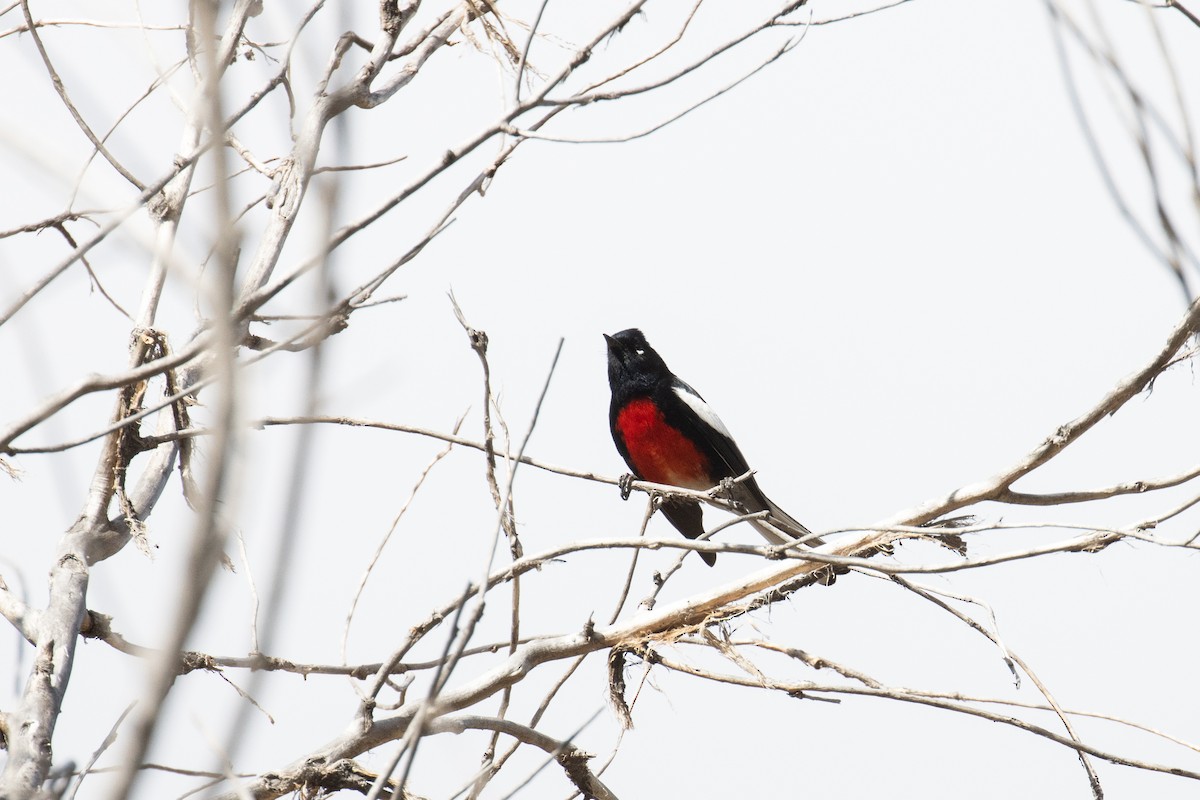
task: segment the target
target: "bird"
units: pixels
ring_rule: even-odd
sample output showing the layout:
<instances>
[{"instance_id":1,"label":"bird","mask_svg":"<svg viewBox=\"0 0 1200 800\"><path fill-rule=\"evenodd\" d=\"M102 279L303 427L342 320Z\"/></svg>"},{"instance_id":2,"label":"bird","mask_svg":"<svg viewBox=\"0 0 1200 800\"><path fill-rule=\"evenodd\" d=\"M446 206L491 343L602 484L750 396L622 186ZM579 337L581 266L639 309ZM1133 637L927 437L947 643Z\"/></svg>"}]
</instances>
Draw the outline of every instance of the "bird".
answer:
<instances>
[{"instance_id":1,"label":"bird","mask_svg":"<svg viewBox=\"0 0 1200 800\"><path fill-rule=\"evenodd\" d=\"M630 328L611 335L606 334L608 376L611 393L609 420L613 442L634 476L641 480L695 490L709 490L724 482L729 496L744 513L767 512L765 518L748 520L771 544L782 544L802 538L811 546L822 544L808 529L769 499L762 491L753 475L733 484L726 481L749 473L748 461L722 421L696 390L673 373L639 329ZM686 538L695 539L705 533L700 502L682 497L667 497L660 506L663 514ZM708 566L715 565L714 553L699 553Z\"/></svg>"}]
</instances>

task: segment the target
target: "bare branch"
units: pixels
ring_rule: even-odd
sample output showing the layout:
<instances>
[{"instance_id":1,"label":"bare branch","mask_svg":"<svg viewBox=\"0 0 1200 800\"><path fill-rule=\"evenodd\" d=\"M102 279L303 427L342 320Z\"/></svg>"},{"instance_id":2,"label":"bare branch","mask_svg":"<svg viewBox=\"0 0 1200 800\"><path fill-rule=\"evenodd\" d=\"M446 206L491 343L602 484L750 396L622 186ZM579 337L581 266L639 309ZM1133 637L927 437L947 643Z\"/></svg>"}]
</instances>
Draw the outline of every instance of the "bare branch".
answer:
<instances>
[{"instance_id":1,"label":"bare branch","mask_svg":"<svg viewBox=\"0 0 1200 800\"><path fill-rule=\"evenodd\" d=\"M21 0L21 8L26 21L26 28L32 39L55 89L63 103L80 129L96 149L120 175L140 191L145 191L145 185L129 172L108 150L84 120L70 98L61 79L51 61L38 31L39 25L34 22L27 0Z\"/></svg>"},{"instance_id":2,"label":"bare branch","mask_svg":"<svg viewBox=\"0 0 1200 800\"><path fill-rule=\"evenodd\" d=\"M570 740L558 741L532 728L504 719L476 716L451 716L439 719L430 724L430 733L457 733L472 729L489 730L511 736L521 742L532 745L548 753L562 765L568 777L584 796L598 800L616 800L616 796L587 768L587 761L594 757L571 745Z\"/></svg>"},{"instance_id":3,"label":"bare branch","mask_svg":"<svg viewBox=\"0 0 1200 800\"><path fill-rule=\"evenodd\" d=\"M1196 302L1177 325L1159 352L1146 366L1122 380L1094 407L1075 419L1059 427L1057 431L1022 459L991 479L960 488L945 498L929 502L915 509L897 514L888 524L900 523L919 524L985 500L995 499L1018 479L1046 463L1089 430L1105 417L1114 414L1131 399L1149 386L1162 372L1178 350L1200 329L1200 302Z\"/></svg>"}]
</instances>

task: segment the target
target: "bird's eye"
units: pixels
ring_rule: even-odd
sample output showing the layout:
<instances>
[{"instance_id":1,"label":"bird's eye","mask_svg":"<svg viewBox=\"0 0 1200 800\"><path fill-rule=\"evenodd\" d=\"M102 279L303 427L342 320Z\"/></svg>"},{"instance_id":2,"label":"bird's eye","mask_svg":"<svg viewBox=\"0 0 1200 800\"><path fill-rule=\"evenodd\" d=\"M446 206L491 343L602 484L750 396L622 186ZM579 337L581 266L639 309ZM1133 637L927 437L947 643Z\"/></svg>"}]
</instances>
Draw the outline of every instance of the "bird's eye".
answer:
<instances>
[{"instance_id":1,"label":"bird's eye","mask_svg":"<svg viewBox=\"0 0 1200 800\"><path fill-rule=\"evenodd\" d=\"M644 355L645 351L641 349L636 349L635 351L636 355L640 356Z\"/></svg>"}]
</instances>

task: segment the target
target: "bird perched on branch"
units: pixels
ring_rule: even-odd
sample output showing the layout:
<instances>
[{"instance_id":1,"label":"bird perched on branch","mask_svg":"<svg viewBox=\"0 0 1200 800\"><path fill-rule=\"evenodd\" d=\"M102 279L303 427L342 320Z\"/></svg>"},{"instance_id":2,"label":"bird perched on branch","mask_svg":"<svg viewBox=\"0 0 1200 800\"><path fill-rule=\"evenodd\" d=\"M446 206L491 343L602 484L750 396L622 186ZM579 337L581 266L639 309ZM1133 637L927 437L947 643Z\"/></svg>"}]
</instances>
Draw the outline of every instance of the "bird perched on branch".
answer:
<instances>
[{"instance_id":1,"label":"bird perched on branch","mask_svg":"<svg viewBox=\"0 0 1200 800\"><path fill-rule=\"evenodd\" d=\"M606 338L608 353L608 376L612 395L609 418L611 431L616 447L634 475L641 480L696 490L710 490L725 481L729 497L744 513L767 512L766 517L749 521L772 544L781 544L804 537L810 546L822 544L808 529L773 503L760 489L753 475L736 482L727 482L749 473L748 463L724 424L697 392L670 370L639 329L627 329ZM670 496L663 501L661 512L686 538L695 539L704 533L702 511L699 501ZM709 566L715 564L715 553L699 554Z\"/></svg>"}]
</instances>

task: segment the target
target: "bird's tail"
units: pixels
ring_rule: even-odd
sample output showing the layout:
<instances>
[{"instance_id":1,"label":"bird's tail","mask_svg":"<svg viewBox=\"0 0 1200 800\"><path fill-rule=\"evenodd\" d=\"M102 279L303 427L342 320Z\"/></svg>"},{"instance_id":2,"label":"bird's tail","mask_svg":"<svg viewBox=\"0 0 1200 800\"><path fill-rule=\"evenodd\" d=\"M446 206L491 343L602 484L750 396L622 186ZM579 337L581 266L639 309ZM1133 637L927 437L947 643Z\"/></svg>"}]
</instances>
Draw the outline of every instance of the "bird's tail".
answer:
<instances>
[{"instance_id":1,"label":"bird's tail","mask_svg":"<svg viewBox=\"0 0 1200 800\"><path fill-rule=\"evenodd\" d=\"M769 516L762 520L750 520L753 527L770 542L777 545L801 539L806 546L815 547L825 544L823 540L816 536L805 526L788 514L764 495L763 497Z\"/></svg>"},{"instance_id":2,"label":"bird's tail","mask_svg":"<svg viewBox=\"0 0 1200 800\"><path fill-rule=\"evenodd\" d=\"M823 540L815 535L801 523L796 520L763 495L768 517L761 520L750 520L752 526L772 544L784 544L800 539L804 545L814 548L824 544ZM826 586L833 584L838 575L845 574L849 571L846 567L828 566L814 573L819 581Z\"/></svg>"}]
</instances>

